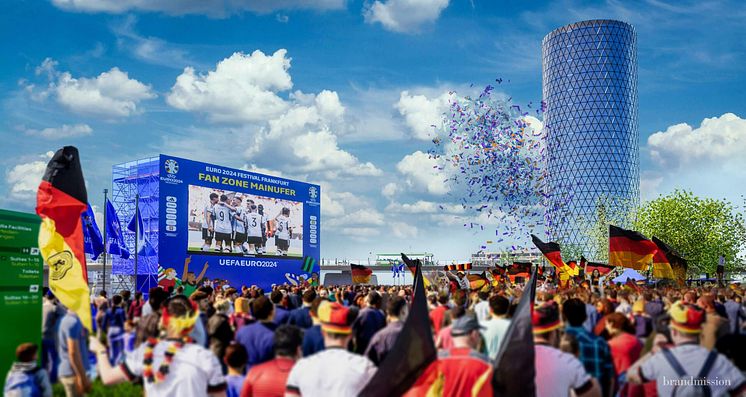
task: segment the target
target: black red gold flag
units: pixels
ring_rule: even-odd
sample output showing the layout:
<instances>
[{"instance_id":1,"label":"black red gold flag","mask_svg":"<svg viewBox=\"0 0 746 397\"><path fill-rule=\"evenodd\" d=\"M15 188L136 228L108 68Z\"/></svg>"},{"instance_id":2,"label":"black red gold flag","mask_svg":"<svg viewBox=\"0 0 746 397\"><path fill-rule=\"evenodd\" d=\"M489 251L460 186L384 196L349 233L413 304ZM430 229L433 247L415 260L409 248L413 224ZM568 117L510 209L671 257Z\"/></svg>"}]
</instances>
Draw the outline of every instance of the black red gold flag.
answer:
<instances>
[{"instance_id":1,"label":"black red gold flag","mask_svg":"<svg viewBox=\"0 0 746 397\"><path fill-rule=\"evenodd\" d=\"M615 266L620 266L634 269L635 270L645 270L651 263L654 255L658 248L655 243L645 237L637 231L627 230L611 225L609 227L609 264Z\"/></svg>"},{"instance_id":2,"label":"black red gold flag","mask_svg":"<svg viewBox=\"0 0 746 397\"><path fill-rule=\"evenodd\" d=\"M352 280L353 284L370 284L371 280L372 273L373 273L371 269L365 266L353 264L350 264Z\"/></svg>"},{"instance_id":3,"label":"black red gold flag","mask_svg":"<svg viewBox=\"0 0 746 397\"><path fill-rule=\"evenodd\" d=\"M544 243L536 236L532 234L532 240L535 245L542 253L550 263L556 267L558 271L565 271L567 268L567 266L562 259L559 244L555 242Z\"/></svg>"},{"instance_id":4,"label":"black red gold flag","mask_svg":"<svg viewBox=\"0 0 746 397\"><path fill-rule=\"evenodd\" d=\"M663 254L667 260L671 268L672 276L671 278L675 279L679 284L683 284L686 278L686 274L688 266L686 260L670 246L654 236L651 238L658 248ZM654 278L655 274L655 259L654 262Z\"/></svg>"},{"instance_id":5,"label":"black red gold flag","mask_svg":"<svg viewBox=\"0 0 746 397\"><path fill-rule=\"evenodd\" d=\"M472 263L468 263L452 264L444 266L444 271L463 271L472 269Z\"/></svg>"},{"instance_id":6,"label":"black red gold flag","mask_svg":"<svg viewBox=\"0 0 746 397\"><path fill-rule=\"evenodd\" d=\"M84 326L90 331L92 327L87 272L81 214L87 210L87 193L80 163L78 151L75 147L65 146L54 154L47 167L38 189L36 212L41 218L41 225L39 235L39 247L43 258L49 267L49 287L63 305L77 314Z\"/></svg>"},{"instance_id":7,"label":"black red gold flag","mask_svg":"<svg viewBox=\"0 0 746 397\"><path fill-rule=\"evenodd\" d=\"M603 263L597 262L591 262L587 261L584 257L581 257L581 264L585 263L584 267L586 276L593 276L594 271L598 271L598 276L603 276L612 272L615 267Z\"/></svg>"}]
</instances>

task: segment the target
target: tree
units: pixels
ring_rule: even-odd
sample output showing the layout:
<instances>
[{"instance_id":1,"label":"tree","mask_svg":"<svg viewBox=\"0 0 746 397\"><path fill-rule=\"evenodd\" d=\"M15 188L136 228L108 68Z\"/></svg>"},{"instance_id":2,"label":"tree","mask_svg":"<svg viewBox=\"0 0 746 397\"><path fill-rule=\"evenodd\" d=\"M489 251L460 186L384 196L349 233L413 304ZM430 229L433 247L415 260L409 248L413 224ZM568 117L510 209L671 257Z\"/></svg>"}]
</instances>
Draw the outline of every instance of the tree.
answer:
<instances>
[{"instance_id":1,"label":"tree","mask_svg":"<svg viewBox=\"0 0 746 397\"><path fill-rule=\"evenodd\" d=\"M743 270L743 258L740 257L746 244L746 225L743 215L728 201L709 198L700 198L687 191L677 190L670 194L645 203L638 212L634 228L648 237L656 236L676 250L688 261L690 274L715 273L720 255L724 255L726 260L725 266L726 271Z\"/></svg>"}]
</instances>

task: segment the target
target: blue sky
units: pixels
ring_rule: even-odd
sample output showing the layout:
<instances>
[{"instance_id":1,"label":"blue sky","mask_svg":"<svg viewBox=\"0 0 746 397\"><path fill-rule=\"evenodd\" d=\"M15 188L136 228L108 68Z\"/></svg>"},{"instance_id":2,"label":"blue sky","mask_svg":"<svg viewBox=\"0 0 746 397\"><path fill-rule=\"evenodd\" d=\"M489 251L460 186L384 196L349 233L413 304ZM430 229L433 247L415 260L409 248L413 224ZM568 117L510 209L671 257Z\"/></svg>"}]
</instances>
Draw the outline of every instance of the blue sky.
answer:
<instances>
[{"instance_id":1,"label":"blue sky","mask_svg":"<svg viewBox=\"0 0 746 397\"><path fill-rule=\"evenodd\" d=\"M110 186L111 164L163 153L239 168L253 169L321 183L323 191L323 257L364 258L370 252L411 250L434 252L441 259L465 258L491 237L463 229L460 214L440 211L437 204L449 204L429 161L417 153L431 148L425 130L444 109L448 90L465 94L500 77L511 81L498 87L518 103L541 101L541 38L563 24L589 19L619 19L635 25L638 37L641 167L643 200L683 187L703 196L724 197L742 204L746 143L746 74L742 72L746 63L746 5L740 1L665 2L661 1L552 2L411 0L351 1L339 0L307 1L129 0L13 0L0 17L0 43L6 56L0 57L0 128L4 143L0 148L0 207L33 212L35 192L49 152L69 143L78 146L84 158L84 168L91 198L96 205L103 188Z\"/></svg>"}]
</instances>

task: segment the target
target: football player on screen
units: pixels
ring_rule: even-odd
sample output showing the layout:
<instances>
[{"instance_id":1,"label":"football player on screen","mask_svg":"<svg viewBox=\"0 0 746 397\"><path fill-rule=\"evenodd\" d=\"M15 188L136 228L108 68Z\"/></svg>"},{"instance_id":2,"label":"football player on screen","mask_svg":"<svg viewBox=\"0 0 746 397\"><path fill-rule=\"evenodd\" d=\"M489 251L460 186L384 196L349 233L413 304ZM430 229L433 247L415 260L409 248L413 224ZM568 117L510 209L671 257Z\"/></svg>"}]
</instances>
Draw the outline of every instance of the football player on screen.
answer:
<instances>
[{"instance_id":1,"label":"football player on screen","mask_svg":"<svg viewBox=\"0 0 746 397\"><path fill-rule=\"evenodd\" d=\"M245 218L246 212L242 206L241 208L242 198L238 196L235 196L232 203L235 209L233 213L233 253L247 253L244 243L246 242L246 222Z\"/></svg>"},{"instance_id":2,"label":"football player on screen","mask_svg":"<svg viewBox=\"0 0 746 397\"><path fill-rule=\"evenodd\" d=\"M249 250L258 255L262 254L261 247L262 241L262 229L261 225L263 216L258 213L258 207L252 203L245 214L247 234L247 241L249 245Z\"/></svg>"},{"instance_id":3,"label":"football player on screen","mask_svg":"<svg viewBox=\"0 0 746 397\"><path fill-rule=\"evenodd\" d=\"M275 217L275 229L273 233L275 237L275 242L277 253L277 255L283 256L287 256L289 248L289 242L292 232L292 227L290 223L290 209L287 207L283 207L280 214Z\"/></svg>"},{"instance_id":4,"label":"football player on screen","mask_svg":"<svg viewBox=\"0 0 746 397\"><path fill-rule=\"evenodd\" d=\"M220 202L216 204L213 209L215 219L214 223L215 239L217 247L216 251L221 252L230 253L232 244L232 218L233 208L230 207L228 203L228 196L223 193L220 197Z\"/></svg>"},{"instance_id":5,"label":"football player on screen","mask_svg":"<svg viewBox=\"0 0 746 397\"><path fill-rule=\"evenodd\" d=\"M204 208L203 213L204 218L202 224L202 239L204 240L204 244L201 251L208 251L211 247L214 236L214 214L213 210L214 206L218 201L219 197L217 193L210 193L209 197L209 201Z\"/></svg>"},{"instance_id":6,"label":"football player on screen","mask_svg":"<svg viewBox=\"0 0 746 397\"><path fill-rule=\"evenodd\" d=\"M264 254L266 251L266 244L268 236L268 231L271 230L269 217L264 213L264 208L262 204L258 204L257 209L258 214L261 215L261 229L262 241L261 245L257 251L260 254Z\"/></svg>"}]
</instances>

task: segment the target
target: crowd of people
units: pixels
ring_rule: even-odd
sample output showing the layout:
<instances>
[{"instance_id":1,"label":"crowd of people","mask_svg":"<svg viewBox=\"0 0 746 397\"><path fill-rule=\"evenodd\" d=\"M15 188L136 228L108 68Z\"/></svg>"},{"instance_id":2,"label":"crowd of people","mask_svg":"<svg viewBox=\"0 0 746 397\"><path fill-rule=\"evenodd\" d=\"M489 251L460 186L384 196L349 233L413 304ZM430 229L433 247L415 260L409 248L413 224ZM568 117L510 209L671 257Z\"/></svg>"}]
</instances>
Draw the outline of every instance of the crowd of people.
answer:
<instances>
[{"instance_id":1,"label":"crowd of people","mask_svg":"<svg viewBox=\"0 0 746 397\"><path fill-rule=\"evenodd\" d=\"M110 297L103 291L92 302L95 330L90 334L75 314L61 306L50 292L46 292L43 305L42 347L27 343L18 347L16 361L6 379L5 395L51 395L51 383L61 382L67 396L83 396L91 389L91 379L99 378L106 386L126 382L139 383L147 396L354 396L361 392L393 349L411 310L412 286L276 286L267 292L255 286L213 288L207 280L187 297L179 290L150 289L145 300L141 292L122 291ZM560 289L552 281L538 280L532 316L537 396L674 396L691 392L709 396L746 395L746 350L745 311L742 300L744 290L739 286L636 286L609 283ZM508 282L496 284L472 292L464 282L447 285L429 285L426 290L431 329L438 356L413 383L406 395L491 396L494 364L525 286ZM34 364L41 353L41 367Z\"/></svg>"}]
</instances>

